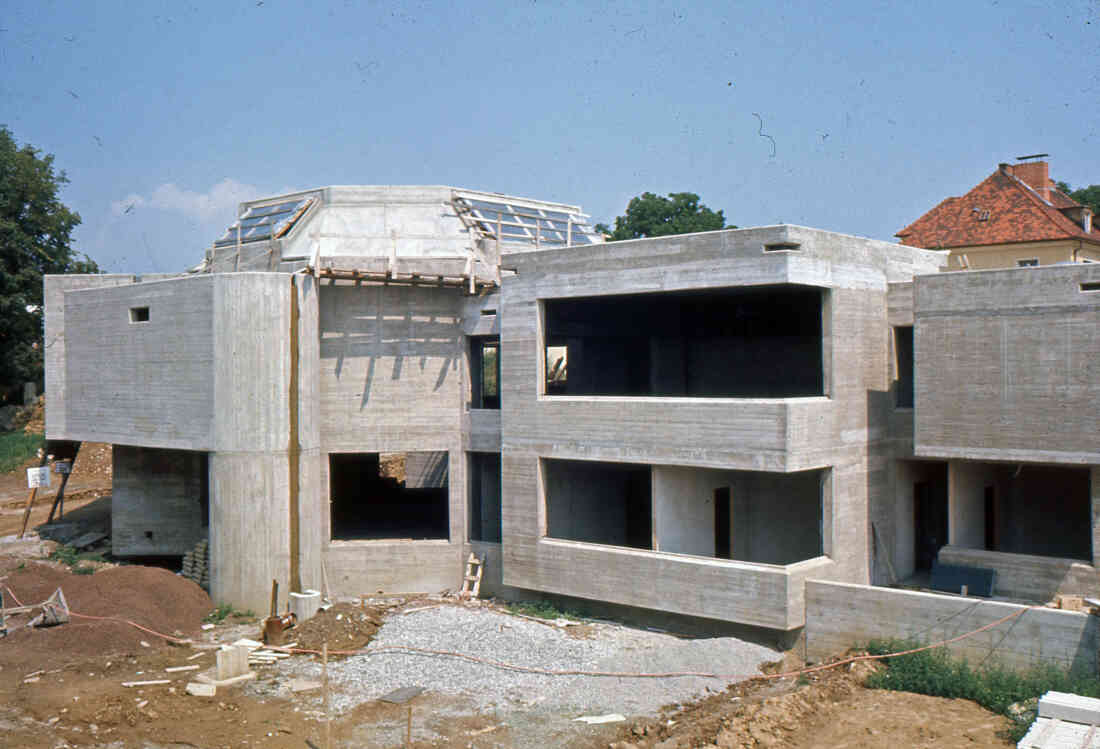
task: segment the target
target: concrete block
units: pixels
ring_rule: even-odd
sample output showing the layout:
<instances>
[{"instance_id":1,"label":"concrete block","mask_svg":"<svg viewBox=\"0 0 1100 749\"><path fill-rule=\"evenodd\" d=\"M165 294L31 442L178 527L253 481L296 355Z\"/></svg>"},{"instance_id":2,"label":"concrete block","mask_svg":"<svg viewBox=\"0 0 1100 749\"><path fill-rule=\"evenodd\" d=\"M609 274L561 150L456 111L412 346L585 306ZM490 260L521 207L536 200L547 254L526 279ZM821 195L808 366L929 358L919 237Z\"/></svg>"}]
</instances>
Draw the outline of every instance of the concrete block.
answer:
<instances>
[{"instance_id":1,"label":"concrete block","mask_svg":"<svg viewBox=\"0 0 1100 749\"><path fill-rule=\"evenodd\" d=\"M212 697L216 695L216 686L212 684L208 684L199 682L191 682L186 685L186 692L194 696Z\"/></svg>"},{"instance_id":2,"label":"concrete block","mask_svg":"<svg viewBox=\"0 0 1100 749\"><path fill-rule=\"evenodd\" d=\"M1077 694L1048 691L1039 699L1039 717L1049 718L1085 724L1100 724L1100 699L1081 696Z\"/></svg>"},{"instance_id":3,"label":"concrete block","mask_svg":"<svg viewBox=\"0 0 1100 749\"><path fill-rule=\"evenodd\" d=\"M216 680L220 682L240 676L248 672L248 661L249 647L240 645L226 646L216 652Z\"/></svg>"}]
</instances>

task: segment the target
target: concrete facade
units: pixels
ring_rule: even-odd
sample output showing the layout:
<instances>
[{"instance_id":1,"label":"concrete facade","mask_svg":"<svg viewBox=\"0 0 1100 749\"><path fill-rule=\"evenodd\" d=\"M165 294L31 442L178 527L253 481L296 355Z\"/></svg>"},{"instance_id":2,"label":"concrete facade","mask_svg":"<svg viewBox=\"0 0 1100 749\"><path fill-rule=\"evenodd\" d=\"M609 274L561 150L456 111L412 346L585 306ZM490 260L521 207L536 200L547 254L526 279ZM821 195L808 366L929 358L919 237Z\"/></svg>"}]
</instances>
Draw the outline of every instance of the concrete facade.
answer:
<instances>
[{"instance_id":1,"label":"concrete facade","mask_svg":"<svg viewBox=\"0 0 1100 749\"><path fill-rule=\"evenodd\" d=\"M270 199L304 205L298 223L277 239L212 247L203 272L180 277L87 276L46 278L47 438L116 444L113 544L118 555L180 554L208 535L213 599L265 611L272 578L291 589L328 587L332 596L457 589L470 550L485 558L484 592L510 596L553 594L791 632L806 624L810 579L860 585L895 583L939 560L998 569L998 593L1037 601L1056 592L1100 592L1093 557L1100 544L1100 447L1094 433L1099 386L1098 268L1079 266L939 275L946 254L795 226L776 226L582 246L499 243L462 210L493 195L435 188L329 188ZM474 408L473 340L498 336L500 408ZM1059 495L1032 501L1036 472L1049 471ZM548 215L576 207L516 201ZM556 374L549 349L566 353Z\"/></svg>"},{"instance_id":2,"label":"concrete facade","mask_svg":"<svg viewBox=\"0 0 1100 749\"><path fill-rule=\"evenodd\" d=\"M869 583L870 528L867 520L872 496L888 486L883 456L889 452L887 297L890 284L911 281L914 275L938 270L941 254L798 227L780 226L615 243L594 248L572 248L546 253L506 254L502 264L517 273L504 284L502 329L504 582L508 585L780 629L798 628L803 622L802 581L810 576ZM558 396L545 393L543 304L556 299L746 287L786 288L793 284L821 290L823 395L791 398L742 398ZM693 522L708 529L707 509L685 502L685 494L721 481L736 495L735 484L715 472L750 471L759 486L768 475L817 470L821 483L819 512L777 519L776 525L796 520L796 534L820 534L820 553L793 563L777 564L706 558L708 530L689 534ZM653 465L656 539L651 549L634 549L555 538L547 534L545 460L562 459ZM748 530L762 547L769 546L766 532ZM599 574L574 575L577 569L600 570ZM668 552L689 547L695 554ZM773 491L762 495L781 502Z\"/></svg>"}]
</instances>

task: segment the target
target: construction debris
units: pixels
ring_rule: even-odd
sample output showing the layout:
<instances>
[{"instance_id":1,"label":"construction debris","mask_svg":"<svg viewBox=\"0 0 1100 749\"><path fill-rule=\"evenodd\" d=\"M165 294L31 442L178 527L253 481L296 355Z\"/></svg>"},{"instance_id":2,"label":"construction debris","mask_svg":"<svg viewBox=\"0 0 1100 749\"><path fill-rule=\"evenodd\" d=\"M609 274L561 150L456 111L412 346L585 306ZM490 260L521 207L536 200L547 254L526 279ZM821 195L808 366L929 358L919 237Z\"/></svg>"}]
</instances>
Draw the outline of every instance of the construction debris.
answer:
<instances>
[{"instance_id":1,"label":"construction debris","mask_svg":"<svg viewBox=\"0 0 1100 749\"><path fill-rule=\"evenodd\" d=\"M626 720L625 716L617 713L609 713L611 714L588 716L581 716L574 719L575 722L583 722L589 725L596 725L617 722L622 722Z\"/></svg>"},{"instance_id":2,"label":"construction debris","mask_svg":"<svg viewBox=\"0 0 1100 749\"><path fill-rule=\"evenodd\" d=\"M7 633L6 617L14 615L28 613L41 609L41 612L27 623L26 627L44 627L53 626L69 622L70 618L69 608L61 588L57 588L49 598L40 604L34 605L3 608L3 600L0 596L0 636Z\"/></svg>"},{"instance_id":3,"label":"construction debris","mask_svg":"<svg viewBox=\"0 0 1100 749\"><path fill-rule=\"evenodd\" d=\"M212 697L216 695L217 687L213 684L198 682L189 682L185 688L186 692L194 696Z\"/></svg>"}]
</instances>

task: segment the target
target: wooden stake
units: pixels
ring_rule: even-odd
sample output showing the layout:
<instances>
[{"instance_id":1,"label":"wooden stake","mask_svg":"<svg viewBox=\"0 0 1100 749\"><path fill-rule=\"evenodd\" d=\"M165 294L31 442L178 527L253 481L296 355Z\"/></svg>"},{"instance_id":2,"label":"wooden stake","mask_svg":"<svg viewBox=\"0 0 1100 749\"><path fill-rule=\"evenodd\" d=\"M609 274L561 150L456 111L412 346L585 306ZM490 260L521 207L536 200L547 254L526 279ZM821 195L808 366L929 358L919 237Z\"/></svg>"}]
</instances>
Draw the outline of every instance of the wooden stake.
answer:
<instances>
[{"instance_id":1,"label":"wooden stake","mask_svg":"<svg viewBox=\"0 0 1100 749\"><path fill-rule=\"evenodd\" d=\"M411 732L412 712L412 708L410 705L408 708L407 717L406 744L406 749L411 749Z\"/></svg>"},{"instance_id":2,"label":"wooden stake","mask_svg":"<svg viewBox=\"0 0 1100 749\"><path fill-rule=\"evenodd\" d=\"M325 717L325 749L331 749L331 720L329 702L329 683L327 667L328 655L327 640L322 647L323 671L323 697Z\"/></svg>"}]
</instances>

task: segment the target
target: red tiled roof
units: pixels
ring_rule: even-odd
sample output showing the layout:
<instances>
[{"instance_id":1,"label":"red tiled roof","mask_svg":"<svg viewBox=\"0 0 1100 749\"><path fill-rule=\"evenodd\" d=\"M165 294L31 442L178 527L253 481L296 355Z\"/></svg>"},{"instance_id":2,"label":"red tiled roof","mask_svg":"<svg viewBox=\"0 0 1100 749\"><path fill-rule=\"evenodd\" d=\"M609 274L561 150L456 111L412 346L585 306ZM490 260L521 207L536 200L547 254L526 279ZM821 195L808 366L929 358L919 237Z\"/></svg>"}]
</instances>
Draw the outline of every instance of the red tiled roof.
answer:
<instances>
[{"instance_id":1,"label":"red tiled roof","mask_svg":"<svg viewBox=\"0 0 1100 749\"><path fill-rule=\"evenodd\" d=\"M1061 213L1058 209L1078 206L1076 202L1052 187L1047 191L1050 196L1049 203L1017 178L1000 169L964 195L946 199L897 234L902 244L931 249L1067 239L1082 239L1100 244L1100 231L1094 226L1092 231L1087 233L1076 223Z\"/></svg>"}]
</instances>

